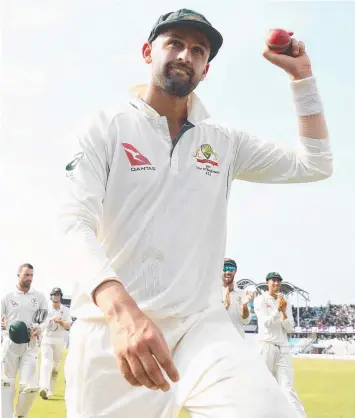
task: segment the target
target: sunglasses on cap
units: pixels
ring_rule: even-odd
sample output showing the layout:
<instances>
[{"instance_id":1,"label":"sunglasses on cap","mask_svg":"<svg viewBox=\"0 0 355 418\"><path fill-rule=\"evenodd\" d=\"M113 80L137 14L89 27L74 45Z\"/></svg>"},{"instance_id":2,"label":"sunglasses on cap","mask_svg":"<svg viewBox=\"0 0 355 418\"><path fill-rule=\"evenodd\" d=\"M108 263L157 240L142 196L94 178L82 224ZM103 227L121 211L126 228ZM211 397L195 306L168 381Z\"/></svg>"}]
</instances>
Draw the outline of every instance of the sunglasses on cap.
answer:
<instances>
[{"instance_id":1,"label":"sunglasses on cap","mask_svg":"<svg viewBox=\"0 0 355 418\"><path fill-rule=\"evenodd\" d=\"M229 271L233 272L234 270L235 272L236 268L235 266L224 266L223 269L224 272Z\"/></svg>"}]
</instances>

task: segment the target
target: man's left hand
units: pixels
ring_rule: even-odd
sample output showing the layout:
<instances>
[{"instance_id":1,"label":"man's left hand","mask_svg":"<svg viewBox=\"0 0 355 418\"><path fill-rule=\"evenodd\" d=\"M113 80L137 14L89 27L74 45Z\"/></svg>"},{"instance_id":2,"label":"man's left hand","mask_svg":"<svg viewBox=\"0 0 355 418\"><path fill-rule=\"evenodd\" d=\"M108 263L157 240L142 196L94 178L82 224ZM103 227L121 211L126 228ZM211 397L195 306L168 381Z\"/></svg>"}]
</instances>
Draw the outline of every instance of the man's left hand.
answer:
<instances>
[{"instance_id":1,"label":"man's left hand","mask_svg":"<svg viewBox=\"0 0 355 418\"><path fill-rule=\"evenodd\" d=\"M32 337L35 338L39 338L41 330L39 329L41 328L39 328L35 327L37 328L33 328L31 334Z\"/></svg>"},{"instance_id":2,"label":"man's left hand","mask_svg":"<svg viewBox=\"0 0 355 418\"><path fill-rule=\"evenodd\" d=\"M262 55L269 61L275 65L281 68L289 74L292 80L298 80L313 76L312 72L311 63L309 58L305 51L305 45L303 41L298 41L294 38L292 38L291 45L289 49L289 55L282 54L278 53L271 49L266 45Z\"/></svg>"},{"instance_id":3,"label":"man's left hand","mask_svg":"<svg viewBox=\"0 0 355 418\"><path fill-rule=\"evenodd\" d=\"M282 303L280 307L281 312L285 314L286 314L287 305L287 301L284 299L283 298Z\"/></svg>"},{"instance_id":4,"label":"man's left hand","mask_svg":"<svg viewBox=\"0 0 355 418\"><path fill-rule=\"evenodd\" d=\"M243 304L246 305L250 303L254 298L254 294L252 293L246 292L245 297L243 299Z\"/></svg>"}]
</instances>

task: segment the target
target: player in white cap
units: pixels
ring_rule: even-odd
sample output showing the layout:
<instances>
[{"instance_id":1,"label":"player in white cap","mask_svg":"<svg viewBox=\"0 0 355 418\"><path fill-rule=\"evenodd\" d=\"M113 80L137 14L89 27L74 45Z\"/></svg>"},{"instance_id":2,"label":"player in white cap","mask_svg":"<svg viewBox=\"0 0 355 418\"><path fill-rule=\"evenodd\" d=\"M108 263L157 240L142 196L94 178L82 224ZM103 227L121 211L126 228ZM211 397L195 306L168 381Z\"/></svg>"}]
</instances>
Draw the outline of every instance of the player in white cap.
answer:
<instances>
[{"instance_id":1,"label":"player in white cap","mask_svg":"<svg viewBox=\"0 0 355 418\"><path fill-rule=\"evenodd\" d=\"M48 317L41 327L42 328L41 357L40 380L40 396L46 400L53 395L60 369L60 364L64 350L67 336L67 331L71 326L71 318L69 308L63 305L62 302L63 293L61 289L55 286L50 293L50 296L52 303L48 313Z\"/></svg>"},{"instance_id":2,"label":"player in white cap","mask_svg":"<svg viewBox=\"0 0 355 418\"><path fill-rule=\"evenodd\" d=\"M76 265L80 265L72 297L71 314L78 318L72 328L71 342L66 363L66 401L68 418L177 417L180 408L186 409L191 417L291 418L295 413L260 357L251 351L235 330L218 296L218 305L210 307L210 291L218 279L218 292L225 250L227 208L232 179L266 183L289 183L319 181L332 174L332 157L320 99L304 44L293 39L289 56L275 54L266 47L263 56L289 74L298 117L300 142L295 150L257 139L245 133L223 126L212 120L193 90L206 77L212 61L222 44L222 36L200 13L185 9L160 16L143 48L143 59L152 68L149 84L123 108L112 113L101 112L80 137L72 160L66 167L69 196L62 210L62 219ZM225 93L226 100L233 105L237 95Z\"/></svg>"},{"instance_id":3,"label":"player in white cap","mask_svg":"<svg viewBox=\"0 0 355 418\"><path fill-rule=\"evenodd\" d=\"M22 418L26 417L37 395L39 389L38 382L38 348L37 341L40 334L40 326L38 325L47 313L47 302L43 294L31 287L33 276L33 266L29 263L20 266L18 273L18 281L16 289L6 294L1 301L1 315L4 329L1 349L2 353L1 388L2 412L2 418ZM18 401L14 411L15 379L19 371L19 394Z\"/></svg>"},{"instance_id":4,"label":"player in white cap","mask_svg":"<svg viewBox=\"0 0 355 418\"><path fill-rule=\"evenodd\" d=\"M248 305L253 299L253 294L244 291L238 288L235 283L235 277L237 270L237 265L234 259L225 258L224 263L222 281L222 293L224 305L234 326L243 339L245 338L244 325L249 324L251 317Z\"/></svg>"},{"instance_id":5,"label":"player in white cap","mask_svg":"<svg viewBox=\"0 0 355 418\"><path fill-rule=\"evenodd\" d=\"M303 405L294 388L293 379L293 369L291 352L288 341L288 333L292 333L294 326L294 322L291 305L282 294L280 291L282 278L280 274L276 272L271 272L266 276L266 280L268 287L268 291L256 297L254 304L255 313L258 319L258 335L260 343L260 352L264 359L268 368L279 384L286 397L296 410L298 418L305 418L306 414Z\"/></svg>"}]
</instances>

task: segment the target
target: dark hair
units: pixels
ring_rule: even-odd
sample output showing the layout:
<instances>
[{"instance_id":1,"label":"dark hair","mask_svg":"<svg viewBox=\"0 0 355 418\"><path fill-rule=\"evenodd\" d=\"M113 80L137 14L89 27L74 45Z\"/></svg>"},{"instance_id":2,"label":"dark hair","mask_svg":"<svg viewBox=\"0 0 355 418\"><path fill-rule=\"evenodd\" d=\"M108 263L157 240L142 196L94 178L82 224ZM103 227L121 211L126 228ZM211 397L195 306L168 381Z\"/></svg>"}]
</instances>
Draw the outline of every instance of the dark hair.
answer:
<instances>
[{"instance_id":1,"label":"dark hair","mask_svg":"<svg viewBox=\"0 0 355 418\"><path fill-rule=\"evenodd\" d=\"M31 264L27 263L24 264L19 267L18 274L20 274L23 268L28 268L33 270L34 268Z\"/></svg>"}]
</instances>

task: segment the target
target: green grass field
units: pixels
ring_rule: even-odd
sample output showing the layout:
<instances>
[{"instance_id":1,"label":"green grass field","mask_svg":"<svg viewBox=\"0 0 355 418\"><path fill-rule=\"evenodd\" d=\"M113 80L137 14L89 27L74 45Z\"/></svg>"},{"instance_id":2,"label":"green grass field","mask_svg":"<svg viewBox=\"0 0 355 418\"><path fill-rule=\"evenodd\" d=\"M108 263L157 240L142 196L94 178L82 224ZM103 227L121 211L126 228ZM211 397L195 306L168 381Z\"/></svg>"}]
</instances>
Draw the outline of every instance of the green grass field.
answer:
<instances>
[{"instance_id":1,"label":"green grass field","mask_svg":"<svg viewBox=\"0 0 355 418\"><path fill-rule=\"evenodd\" d=\"M355 418L355 361L321 360L298 359L294 361L295 371L295 382L298 393L304 404L309 418ZM29 415L29 418L65 418L64 391L64 383L63 372L59 377L57 389L54 397L49 400L45 401L38 397ZM181 414L180 418L187 418L185 414Z\"/></svg>"}]
</instances>

